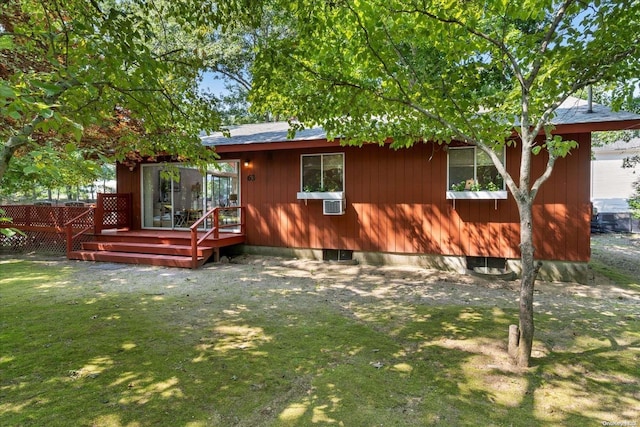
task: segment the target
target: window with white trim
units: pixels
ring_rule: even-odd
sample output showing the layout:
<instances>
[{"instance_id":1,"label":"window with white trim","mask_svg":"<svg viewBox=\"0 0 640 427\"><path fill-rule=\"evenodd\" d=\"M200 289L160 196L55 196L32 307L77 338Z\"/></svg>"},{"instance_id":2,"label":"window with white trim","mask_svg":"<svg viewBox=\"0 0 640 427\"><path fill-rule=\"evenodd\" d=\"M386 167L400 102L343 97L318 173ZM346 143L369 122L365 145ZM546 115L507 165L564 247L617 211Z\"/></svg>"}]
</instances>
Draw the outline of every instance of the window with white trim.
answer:
<instances>
[{"instance_id":1,"label":"window with white trim","mask_svg":"<svg viewBox=\"0 0 640 427\"><path fill-rule=\"evenodd\" d=\"M301 191L306 192L340 192L344 191L344 153L333 153L329 154L301 155Z\"/></svg>"},{"instance_id":2,"label":"window with white trim","mask_svg":"<svg viewBox=\"0 0 640 427\"><path fill-rule=\"evenodd\" d=\"M454 191L500 191L504 190L504 181L502 177L498 172L489 155L484 152L475 146L469 147L453 147L448 149L448 189ZM496 153L504 165L504 150Z\"/></svg>"}]
</instances>

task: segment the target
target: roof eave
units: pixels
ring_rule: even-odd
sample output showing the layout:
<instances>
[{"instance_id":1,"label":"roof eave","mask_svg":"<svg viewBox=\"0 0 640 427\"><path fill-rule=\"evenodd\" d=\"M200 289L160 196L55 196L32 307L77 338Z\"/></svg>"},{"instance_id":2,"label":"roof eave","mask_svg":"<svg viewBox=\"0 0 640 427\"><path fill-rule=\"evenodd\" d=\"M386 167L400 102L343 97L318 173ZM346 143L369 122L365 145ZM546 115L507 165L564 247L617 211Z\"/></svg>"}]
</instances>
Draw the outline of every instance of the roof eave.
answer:
<instances>
[{"instance_id":1,"label":"roof eave","mask_svg":"<svg viewBox=\"0 0 640 427\"><path fill-rule=\"evenodd\" d=\"M341 144L337 140L329 141L325 139L319 139L317 140L285 141L273 142L263 142L234 144L225 144L210 146L218 153L256 152L264 151L300 149L319 148L334 147Z\"/></svg>"},{"instance_id":2,"label":"roof eave","mask_svg":"<svg viewBox=\"0 0 640 427\"><path fill-rule=\"evenodd\" d=\"M210 145L216 152L221 153L255 152L277 150L306 149L335 147L340 145L340 140L314 139L307 140L255 142L251 143L242 143L236 144L230 143L215 145ZM628 120L577 123L557 124L553 132L555 134L572 134L587 133L603 131L610 131L631 130L640 129L640 118L638 119Z\"/></svg>"},{"instance_id":3,"label":"roof eave","mask_svg":"<svg viewBox=\"0 0 640 427\"><path fill-rule=\"evenodd\" d=\"M604 121L602 122L575 123L567 124L557 124L553 132L553 133L560 134L585 133L589 132L610 131L635 130L640 129L640 119L636 119L634 120Z\"/></svg>"}]
</instances>

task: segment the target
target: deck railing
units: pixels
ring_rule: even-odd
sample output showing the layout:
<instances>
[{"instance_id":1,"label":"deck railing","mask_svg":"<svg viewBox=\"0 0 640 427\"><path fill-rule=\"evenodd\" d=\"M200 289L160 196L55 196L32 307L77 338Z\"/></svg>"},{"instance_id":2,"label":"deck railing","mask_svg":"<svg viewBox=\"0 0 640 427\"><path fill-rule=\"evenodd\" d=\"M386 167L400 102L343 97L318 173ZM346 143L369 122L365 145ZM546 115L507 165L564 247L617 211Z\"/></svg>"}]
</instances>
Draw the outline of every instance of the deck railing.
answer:
<instances>
[{"instance_id":1,"label":"deck railing","mask_svg":"<svg viewBox=\"0 0 640 427\"><path fill-rule=\"evenodd\" d=\"M85 213L93 213L94 208L90 206L61 206L39 205L2 205L0 209L4 210L6 217L11 218L11 222L1 223L0 227L8 227L17 229L23 232L7 237L2 237L1 248L17 252L26 251L34 251L48 253L65 253L66 248L65 235L65 224L71 219ZM90 215L91 221L93 221L93 215Z\"/></svg>"},{"instance_id":2,"label":"deck railing","mask_svg":"<svg viewBox=\"0 0 640 427\"><path fill-rule=\"evenodd\" d=\"M70 254L74 249L74 240L84 235L89 231L95 229L95 221L94 221L96 209L92 208L84 212L65 223L66 241L66 253L68 258Z\"/></svg>"},{"instance_id":3,"label":"deck railing","mask_svg":"<svg viewBox=\"0 0 640 427\"><path fill-rule=\"evenodd\" d=\"M95 220L96 226L95 231L98 235L102 230L109 229L127 229L131 228L132 222L132 193L99 193L97 199Z\"/></svg>"},{"instance_id":4,"label":"deck railing","mask_svg":"<svg viewBox=\"0 0 640 427\"><path fill-rule=\"evenodd\" d=\"M241 206L235 206L233 207L216 207L207 212L194 223L190 226L192 259L192 269L197 268L198 260L198 248L207 238L212 237L217 240L221 229L225 230L229 229L231 233L245 234L246 230L246 218L245 207ZM207 228L210 224L210 228L198 239L198 229L203 225ZM229 212L233 213L231 215L225 214ZM222 212L226 213L221 216ZM221 219L223 223L220 223Z\"/></svg>"},{"instance_id":5,"label":"deck railing","mask_svg":"<svg viewBox=\"0 0 640 427\"><path fill-rule=\"evenodd\" d=\"M58 253L69 253L77 249L80 243L92 239L92 234L98 234L103 230L112 228L125 229L131 228L132 212L130 194L99 194L96 206L55 206L33 205L12 205L0 206L5 212L6 217L12 218L12 222L0 224L0 226L13 227L31 233L25 237L20 237L21 241L13 241L8 244L13 248L42 249ZM219 239L221 233L233 233L242 235L246 234L246 209L243 205L231 207L217 207L209 211L190 226L190 233L192 260L192 268L197 268L198 260L198 248L207 238Z\"/></svg>"},{"instance_id":6,"label":"deck railing","mask_svg":"<svg viewBox=\"0 0 640 427\"><path fill-rule=\"evenodd\" d=\"M88 210L94 209L90 206L57 206L35 205L5 205L0 207L5 211L5 217L11 218L11 222L3 225L9 227L13 227L25 231L39 231L62 232L67 221Z\"/></svg>"},{"instance_id":7,"label":"deck railing","mask_svg":"<svg viewBox=\"0 0 640 427\"><path fill-rule=\"evenodd\" d=\"M88 236L89 231L98 234L103 230L113 228L126 229L131 227L132 213L131 194L106 194L98 193L96 207L74 202L69 202L64 206L52 206L48 204L18 205L8 205L0 206L5 212L5 216L12 219L10 223L0 223L0 227L12 227L28 233L24 236L17 236L10 244L12 248L23 248L27 250L43 249L49 252L63 253L73 249L82 236Z\"/></svg>"},{"instance_id":8,"label":"deck railing","mask_svg":"<svg viewBox=\"0 0 640 427\"><path fill-rule=\"evenodd\" d=\"M81 214L65 223L66 235L66 250L68 258L74 248L74 242L91 231L95 234L99 234L106 229L129 229L131 226L132 210L131 203L132 197L130 193L99 193L97 196L97 203L94 211ZM93 216L88 214L93 212ZM78 231L74 234L74 229Z\"/></svg>"}]
</instances>

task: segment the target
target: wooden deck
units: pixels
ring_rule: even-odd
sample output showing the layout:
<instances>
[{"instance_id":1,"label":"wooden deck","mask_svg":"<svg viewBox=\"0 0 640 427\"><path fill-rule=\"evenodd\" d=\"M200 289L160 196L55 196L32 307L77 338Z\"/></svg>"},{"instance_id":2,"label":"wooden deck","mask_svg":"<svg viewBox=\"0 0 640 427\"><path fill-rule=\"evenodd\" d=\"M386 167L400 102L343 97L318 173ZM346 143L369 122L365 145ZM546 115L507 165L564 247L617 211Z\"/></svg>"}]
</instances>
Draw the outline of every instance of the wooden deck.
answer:
<instances>
[{"instance_id":1,"label":"wooden deck","mask_svg":"<svg viewBox=\"0 0 640 427\"><path fill-rule=\"evenodd\" d=\"M71 251L68 255L68 259L163 266L187 268L193 268L193 258L191 242L191 235L189 231L164 230L139 230L135 231L119 230L106 230L93 236L94 240L82 243L80 250ZM231 246L244 243L245 239L244 233L219 233L217 238L209 237L204 239L197 247L197 263L198 267L209 261L219 261L220 249ZM198 240L204 236L204 231L198 234Z\"/></svg>"},{"instance_id":2,"label":"wooden deck","mask_svg":"<svg viewBox=\"0 0 640 427\"><path fill-rule=\"evenodd\" d=\"M152 230L132 230L131 194L98 194L96 206L70 207L24 205L0 206L12 220L11 224L3 222L0 226L10 226L31 234L22 240L28 241L50 242L53 249L61 239L66 242L65 251L68 259L127 263L189 268L198 268L210 259L217 262L222 248L245 243L246 215L244 206L216 207L205 213L187 229L179 230L156 229Z\"/></svg>"}]
</instances>

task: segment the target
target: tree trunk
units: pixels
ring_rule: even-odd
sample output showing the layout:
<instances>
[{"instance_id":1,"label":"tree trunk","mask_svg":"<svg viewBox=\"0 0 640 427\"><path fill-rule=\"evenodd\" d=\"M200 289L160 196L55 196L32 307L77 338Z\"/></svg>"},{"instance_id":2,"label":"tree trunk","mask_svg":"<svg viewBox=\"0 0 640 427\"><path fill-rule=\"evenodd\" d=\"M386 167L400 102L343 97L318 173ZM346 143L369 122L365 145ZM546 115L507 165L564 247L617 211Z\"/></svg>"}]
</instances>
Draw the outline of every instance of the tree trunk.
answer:
<instances>
[{"instance_id":1,"label":"tree trunk","mask_svg":"<svg viewBox=\"0 0 640 427\"><path fill-rule=\"evenodd\" d=\"M522 275L521 279L519 311L519 325L520 335L516 362L518 366L525 367L530 366L530 362L534 332L534 318L533 299L534 285L538 271L541 265L536 265L534 258L532 208L532 202L528 200L518 202L520 213L520 232L521 242L520 246Z\"/></svg>"},{"instance_id":2,"label":"tree trunk","mask_svg":"<svg viewBox=\"0 0 640 427\"><path fill-rule=\"evenodd\" d=\"M38 115L29 123L23 126L23 128L17 134L10 137L0 148L0 181L8 169L8 166L16 150L20 147L27 144L36 126L44 120L44 116Z\"/></svg>"},{"instance_id":3,"label":"tree trunk","mask_svg":"<svg viewBox=\"0 0 640 427\"><path fill-rule=\"evenodd\" d=\"M8 166L13 155L17 148L13 146L6 142L0 149L0 181L9 167Z\"/></svg>"}]
</instances>

